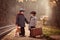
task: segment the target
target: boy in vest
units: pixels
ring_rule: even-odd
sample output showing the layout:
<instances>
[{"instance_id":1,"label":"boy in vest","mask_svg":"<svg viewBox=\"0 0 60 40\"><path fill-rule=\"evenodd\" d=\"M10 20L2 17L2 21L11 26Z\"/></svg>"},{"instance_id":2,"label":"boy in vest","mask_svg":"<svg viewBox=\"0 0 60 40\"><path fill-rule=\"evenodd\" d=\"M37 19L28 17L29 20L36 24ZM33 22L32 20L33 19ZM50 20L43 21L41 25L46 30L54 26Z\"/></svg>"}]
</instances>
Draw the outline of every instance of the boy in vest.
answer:
<instances>
[{"instance_id":1,"label":"boy in vest","mask_svg":"<svg viewBox=\"0 0 60 40\"><path fill-rule=\"evenodd\" d=\"M37 20L36 16L36 12L34 11L33 11L29 14L31 14L29 26L29 30L31 31L31 29L36 27ZM31 32L30 33L30 37L32 37Z\"/></svg>"}]
</instances>

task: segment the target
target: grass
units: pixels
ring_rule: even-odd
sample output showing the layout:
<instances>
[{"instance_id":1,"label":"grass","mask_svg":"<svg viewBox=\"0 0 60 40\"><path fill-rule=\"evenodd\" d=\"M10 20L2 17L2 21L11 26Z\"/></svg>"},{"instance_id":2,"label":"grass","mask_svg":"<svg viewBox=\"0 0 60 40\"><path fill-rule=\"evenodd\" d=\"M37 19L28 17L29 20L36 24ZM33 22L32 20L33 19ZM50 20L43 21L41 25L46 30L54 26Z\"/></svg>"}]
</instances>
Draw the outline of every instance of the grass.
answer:
<instances>
[{"instance_id":1,"label":"grass","mask_svg":"<svg viewBox=\"0 0 60 40\"><path fill-rule=\"evenodd\" d=\"M60 30L52 27L48 27L47 25L47 27L45 26L41 29L43 30L43 34L48 35L60 35Z\"/></svg>"}]
</instances>

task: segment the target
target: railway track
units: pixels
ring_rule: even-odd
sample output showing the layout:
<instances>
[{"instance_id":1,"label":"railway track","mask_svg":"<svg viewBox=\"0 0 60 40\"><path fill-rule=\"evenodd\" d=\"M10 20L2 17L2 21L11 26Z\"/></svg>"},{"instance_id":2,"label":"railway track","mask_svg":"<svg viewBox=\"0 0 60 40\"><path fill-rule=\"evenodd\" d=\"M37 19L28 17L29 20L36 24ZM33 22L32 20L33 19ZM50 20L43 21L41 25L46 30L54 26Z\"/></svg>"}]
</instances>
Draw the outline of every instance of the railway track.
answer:
<instances>
[{"instance_id":1,"label":"railway track","mask_svg":"<svg viewBox=\"0 0 60 40\"><path fill-rule=\"evenodd\" d=\"M0 40L7 34L15 28L14 26L16 25L8 25L6 26L0 27Z\"/></svg>"}]
</instances>

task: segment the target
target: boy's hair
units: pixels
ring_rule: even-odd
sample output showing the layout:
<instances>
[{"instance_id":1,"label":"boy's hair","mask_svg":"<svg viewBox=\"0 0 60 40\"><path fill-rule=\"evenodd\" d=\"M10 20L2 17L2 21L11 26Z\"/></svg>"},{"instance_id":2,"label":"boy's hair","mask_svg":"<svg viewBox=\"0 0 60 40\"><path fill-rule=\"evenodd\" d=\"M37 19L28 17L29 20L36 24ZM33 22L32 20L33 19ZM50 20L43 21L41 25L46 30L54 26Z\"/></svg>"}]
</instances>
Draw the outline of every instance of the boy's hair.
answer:
<instances>
[{"instance_id":1,"label":"boy's hair","mask_svg":"<svg viewBox=\"0 0 60 40\"><path fill-rule=\"evenodd\" d=\"M33 14L35 16L36 15L36 11L32 11L31 14Z\"/></svg>"}]
</instances>

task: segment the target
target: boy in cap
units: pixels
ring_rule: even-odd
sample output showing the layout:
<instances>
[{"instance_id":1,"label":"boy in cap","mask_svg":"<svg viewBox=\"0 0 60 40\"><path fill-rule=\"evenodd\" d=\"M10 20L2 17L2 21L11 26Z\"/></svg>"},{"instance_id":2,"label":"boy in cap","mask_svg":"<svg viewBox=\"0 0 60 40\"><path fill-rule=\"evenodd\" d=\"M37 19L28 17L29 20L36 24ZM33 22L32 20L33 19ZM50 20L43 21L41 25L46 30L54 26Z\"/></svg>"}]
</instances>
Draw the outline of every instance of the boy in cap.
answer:
<instances>
[{"instance_id":1,"label":"boy in cap","mask_svg":"<svg viewBox=\"0 0 60 40\"><path fill-rule=\"evenodd\" d=\"M22 8L19 12L19 14L17 14L16 21L16 25L19 26L20 26L21 30L20 28L21 32L21 33L18 34L24 37L25 35L25 28L24 30L25 25L25 21L27 24L28 22L24 15L24 10Z\"/></svg>"}]
</instances>

